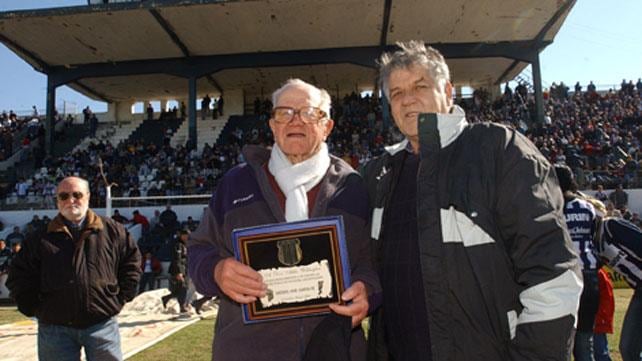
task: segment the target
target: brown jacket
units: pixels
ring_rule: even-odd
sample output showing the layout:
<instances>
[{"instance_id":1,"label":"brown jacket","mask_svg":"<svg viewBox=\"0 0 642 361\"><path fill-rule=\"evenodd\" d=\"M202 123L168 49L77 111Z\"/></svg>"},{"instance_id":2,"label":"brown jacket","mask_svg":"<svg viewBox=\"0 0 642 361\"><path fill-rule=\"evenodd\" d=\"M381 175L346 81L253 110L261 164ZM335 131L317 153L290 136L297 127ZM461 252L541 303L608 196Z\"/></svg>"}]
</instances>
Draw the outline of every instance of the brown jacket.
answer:
<instances>
[{"instance_id":1,"label":"brown jacket","mask_svg":"<svg viewBox=\"0 0 642 361\"><path fill-rule=\"evenodd\" d=\"M72 236L61 215L56 216L49 225L46 231L32 235L26 240L21 251L13 261L7 282L12 296L16 301L21 312L29 317L34 315L42 322L81 328L89 327L119 313L125 303L135 297L141 272L140 267L141 257L136 243L122 225L112 220L97 215L89 209L87 214L84 227L78 240L74 242Z\"/></svg>"}]
</instances>

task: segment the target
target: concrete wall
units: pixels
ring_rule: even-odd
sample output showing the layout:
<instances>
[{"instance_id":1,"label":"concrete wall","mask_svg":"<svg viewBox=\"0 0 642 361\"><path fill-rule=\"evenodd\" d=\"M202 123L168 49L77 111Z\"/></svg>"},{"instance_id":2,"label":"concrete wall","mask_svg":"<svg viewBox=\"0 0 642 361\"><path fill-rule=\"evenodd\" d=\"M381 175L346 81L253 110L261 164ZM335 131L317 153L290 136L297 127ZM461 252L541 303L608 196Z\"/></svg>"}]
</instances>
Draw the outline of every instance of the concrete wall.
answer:
<instances>
[{"instance_id":1,"label":"concrete wall","mask_svg":"<svg viewBox=\"0 0 642 361\"><path fill-rule=\"evenodd\" d=\"M629 208L633 213L637 213L642 215L642 189L625 189L625 190L629 197ZM581 191L584 193L590 195L594 197L595 191ZM606 190L605 193L609 194L614 190Z\"/></svg>"},{"instance_id":2,"label":"concrete wall","mask_svg":"<svg viewBox=\"0 0 642 361\"><path fill-rule=\"evenodd\" d=\"M0 220L5 226L4 230L0 232L0 239L11 233L14 226L24 227L27 223L31 221L34 215L38 215L41 218L46 215L50 218L56 217L58 211L54 209L46 210L39 210L29 209L31 210L13 211L4 211L0 212ZM200 220L204 209L207 205L205 204L197 205L173 205L172 208L177 214L179 222L185 221L189 215L195 220ZM155 210L163 211L166 206L154 206L150 207L113 207L114 210L118 209L120 214L131 220L134 210L138 210L142 214L149 219L153 218ZM96 213L104 216L106 212L104 208L93 209Z\"/></svg>"},{"instance_id":3,"label":"concrete wall","mask_svg":"<svg viewBox=\"0 0 642 361\"><path fill-rule=\"evenodd\" d=\"M108 104L108 110L107 114L111 119L113 121L128 121L132 120L132 109L133 102L124 101L122 102L112 103Z\"/></svg>"},{"instance_id":4,"label":"concrete wall","mask_svg":"<svg viewBox=\"0 0 642 361\"><path fill-rule=\"evenodd\" d=\"M32 219L33 215L37 214L41 217L47 214L51 219L57 214L57 210L43 210L32 209L21 211L0 211L0 220L5 225L5 229L0 232L0 238L11 232L11 229L16 225L22 227ZM200 220L203 210L208 205L202 204L198 205L173 205L172 208L177 214L180 221L185 221L189 215L195 220ZM133 210L138 210L149 219L153 218L154 210L164 211L165 206L153 206L151 207L113 207L114 210L118 209L120 213L126 217L131 219ZM629 195L629 208L634 212L642 214L642 189L627 189L626 191ZM104 208L93 209L98 214L103 215L106 213ZM584 193L593 195L595 191L584 191ZM606 190L607 194L613 190Z\"/></svg>"}]
</instances>

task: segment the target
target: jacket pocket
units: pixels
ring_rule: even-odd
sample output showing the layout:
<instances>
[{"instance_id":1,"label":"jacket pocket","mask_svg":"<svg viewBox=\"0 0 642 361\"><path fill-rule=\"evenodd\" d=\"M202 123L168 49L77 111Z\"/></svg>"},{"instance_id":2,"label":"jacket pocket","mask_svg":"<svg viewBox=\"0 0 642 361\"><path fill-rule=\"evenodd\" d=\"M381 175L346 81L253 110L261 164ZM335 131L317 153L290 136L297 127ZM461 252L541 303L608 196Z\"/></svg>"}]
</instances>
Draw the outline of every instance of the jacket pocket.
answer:
<instances>
[{"instance_id":1,"label":"jacket pocket","mask_svg":"<svg viewBox=\"0 0 642 361\"><path fill-rule=\"evenodd\" d=\"M118 284L106 284L104 288L106 293L111 296L117 296L120 292L120 288Z\"/></svg>"}]
</instances>

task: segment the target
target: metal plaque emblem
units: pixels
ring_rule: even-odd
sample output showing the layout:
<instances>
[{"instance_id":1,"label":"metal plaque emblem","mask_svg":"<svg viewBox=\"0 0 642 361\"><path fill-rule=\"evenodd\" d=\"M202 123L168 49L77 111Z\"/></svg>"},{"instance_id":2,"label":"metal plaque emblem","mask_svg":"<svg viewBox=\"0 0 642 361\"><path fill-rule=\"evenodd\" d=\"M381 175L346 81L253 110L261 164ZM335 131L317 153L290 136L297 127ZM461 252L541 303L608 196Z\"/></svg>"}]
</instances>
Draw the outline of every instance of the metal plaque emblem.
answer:
<instances>
[{"instance_id":1,"label":"metal plaque emblem","mask_svg":"<svg viewBox=\"0 0 642 361\"><path fill-rule=\"evenodd\" d=\"M299 264L303 258L300 239L296 238L292 239L281 240L277 242L278 255L278 260L284 265L289 266L293 266Z\"/></svg>"}]
</instances>

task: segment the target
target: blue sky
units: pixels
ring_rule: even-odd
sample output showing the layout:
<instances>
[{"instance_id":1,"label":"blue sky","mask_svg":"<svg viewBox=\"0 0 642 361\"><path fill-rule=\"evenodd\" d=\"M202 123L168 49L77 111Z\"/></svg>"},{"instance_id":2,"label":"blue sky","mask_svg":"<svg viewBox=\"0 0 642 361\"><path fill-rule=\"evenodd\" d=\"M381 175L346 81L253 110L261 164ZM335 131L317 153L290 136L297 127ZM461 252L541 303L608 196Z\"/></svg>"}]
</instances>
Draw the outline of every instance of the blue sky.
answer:
<instances>
[{"instance_id":1,"label":"blue sky","mask_svg":"<svg viewBox=\"0 0 642 361\"><path fill-rule=\"evenodd\" d=\"M642 0L618 0L614 1L594 0L578 0L553 43L540 54L543 81L545 88L552 83L563 81L570 86L579 80L584 86L591 80L599 86L618 86L624 78L635 81L642 76L642 31L640 18L642 14ZM0 110L28 111L34 104L40 109L44 109L46 92L46 77L32 68L0 43ZM87 0L0 0L0 11L66 6L87 5ZM85 105L89 105L95 110L103 110L107 108L104 104L93 101L66 87L59 87L57 91L57 105L61 106L63 102L75 103L80 111Z\"/></svg>"}]
</instances>

